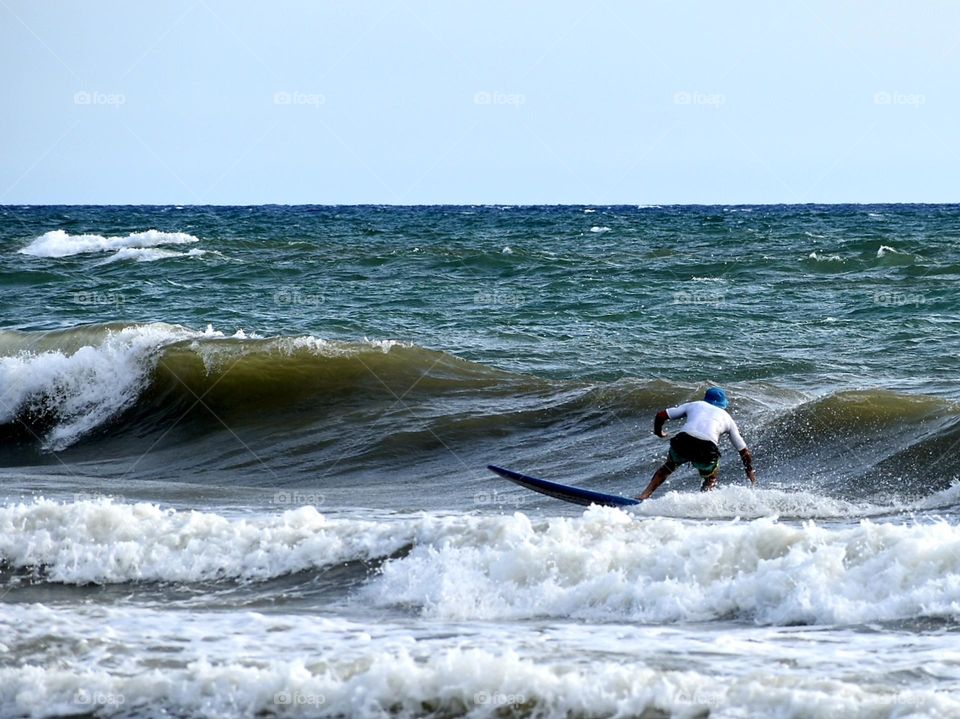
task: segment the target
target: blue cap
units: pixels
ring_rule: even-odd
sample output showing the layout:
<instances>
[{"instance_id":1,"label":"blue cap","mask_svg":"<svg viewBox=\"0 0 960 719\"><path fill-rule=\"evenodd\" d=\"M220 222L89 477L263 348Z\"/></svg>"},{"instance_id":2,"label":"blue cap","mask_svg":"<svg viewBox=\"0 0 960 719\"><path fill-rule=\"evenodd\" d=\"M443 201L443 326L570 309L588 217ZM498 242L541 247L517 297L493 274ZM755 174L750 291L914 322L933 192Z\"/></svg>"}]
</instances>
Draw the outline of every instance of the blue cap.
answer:
<instances>
[{"instance_id":1,"label":"blue cap","mask_svg":"<svg viewBox=\"0 0 960 719\"><path fill-rule=\"evenodd\" d=\"M725 409L728 405L728 400L725 391L718 387L711 387L706 392L703 400L721 409Z\"/></svg>"}]
</instances>

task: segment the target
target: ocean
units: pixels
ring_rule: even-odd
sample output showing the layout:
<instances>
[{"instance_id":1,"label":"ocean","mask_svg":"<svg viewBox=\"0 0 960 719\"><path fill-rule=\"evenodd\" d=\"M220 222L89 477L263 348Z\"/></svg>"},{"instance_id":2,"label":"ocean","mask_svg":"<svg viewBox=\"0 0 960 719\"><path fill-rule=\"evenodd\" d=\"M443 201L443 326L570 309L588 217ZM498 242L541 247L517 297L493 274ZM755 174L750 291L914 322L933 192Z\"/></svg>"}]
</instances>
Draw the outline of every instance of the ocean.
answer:
<instances>
[{"instance_id":1,"label":"ocean","mask_svg":"<svg viewBox=\"0 0 960 719\"><path fill-rule=\"evenodd\" d=\"M960 717L960 299L960 205L785 205L781 206L116 206L4 206L0 220L0 717ZM514 486L484 469L490 463L604 492L636 496L665 457L667 444L651 433L657 410L701 397L713 385L723 386L754 459L759 486L749 488L735 451L725 442L718 491L701 494L695 470L682 467L649 501L629 510L573 506Z\"/></svg>"}]
</instances>

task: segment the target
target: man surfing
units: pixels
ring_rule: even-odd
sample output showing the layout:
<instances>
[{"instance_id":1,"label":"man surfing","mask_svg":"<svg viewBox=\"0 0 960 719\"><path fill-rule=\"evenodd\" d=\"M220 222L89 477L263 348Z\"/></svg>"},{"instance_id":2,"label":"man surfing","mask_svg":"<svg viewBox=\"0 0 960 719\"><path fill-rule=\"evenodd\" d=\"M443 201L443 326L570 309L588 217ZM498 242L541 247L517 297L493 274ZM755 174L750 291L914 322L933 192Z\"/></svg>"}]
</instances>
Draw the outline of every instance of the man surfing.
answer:
<instances>
[{"instance_id":1,"label":"man surfing","mask_svg":"<svg viewBox=\"0 0 960 719\"><path fill-rule=\"evenodd\" d=\"M683 429L671 438L667 461L656 471L646 489L637 496L637 500L646 500L678 466L690 462L698 471L702 480L701 492L716 489L721 454L718 445L721 435L727 434L731 442L739 452L747 476L753 486L757 480L752 465L752 456L734 420L727 412L728 401L724 389L713 387L707 390L703 400L687 403L658 412L655 418L654 432L658 437L667 438L663 426L668 419L687 417Z\"/></svg>"}]
</instances>

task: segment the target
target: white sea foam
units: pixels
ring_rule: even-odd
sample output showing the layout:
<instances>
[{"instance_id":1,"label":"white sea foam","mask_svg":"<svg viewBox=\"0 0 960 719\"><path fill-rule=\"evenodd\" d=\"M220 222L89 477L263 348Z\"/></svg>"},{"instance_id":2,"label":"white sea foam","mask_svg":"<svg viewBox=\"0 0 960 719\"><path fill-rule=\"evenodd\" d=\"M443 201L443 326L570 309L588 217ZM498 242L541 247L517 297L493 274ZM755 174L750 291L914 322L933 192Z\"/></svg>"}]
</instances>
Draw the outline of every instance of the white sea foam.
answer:
<instances>
[{"instance_id":1,"label":"white sea foam","mask_svg":"<svg viewBox=\"0 0 960 719\"><path fill-rule=\"evenodd\" d=\"M206 332L195 342L191 343L191 347L203 360L209 372L222 367L224 362L236 361L238 351L269 351L288 356L296 352L305 350L313 354L324 357L353 357L365 351L375 350L387 355L395 348L410 348L415 346L408 343L391 339L372 339L364 337L361 342L349 342L333 341L311 335L267 338L254 332L246 333L241 329L236 331L229 339L237 339L268 340L264 343L248 345L245 350L234 346L204 343L202 339L218 339L226 336L208 325Z\"/></svg>"},{"instance_id":2,"label":"white sea foam","mask_svg":"<svg viewBox=\"0 0 960 719\"><path fill-rule=\"evenodd\" d=\"M954 507L960 504L960 480L955 479L948 488L944 489L926 497L920 499L905 508L908 511L921 510L919 511Z\"/></svg>"},{"instance_id":3,"label":"white sea foam","mask_svg":"<svg viewBox=\"0 0 960 719\"><path fill-rule=\"evenodd\" d=\"M601 226L593 226L589 229L591 233L605 233L611 231L611 227Z\"/></svg>"},{"instance_id":4,"label":"white sea foam","mask_svg":"<svg viewBox=\"0 0 960 719\"><path fill-rule=\"evenodd\" d=\"M166 259L188 257L201 257L207 254L206 250L194 248L186 252L178 252L174 250L159 248L137 248L129 247L118 250L112 255L98 263L102 265L123 261L149 262Z\"/></svg>"},{"instance_id":5,"label":"white sea foam","mask_svg":"<svg viewBox=\"0 0 960 719\"><path fill-rule=\"evenodd\" d=\"M579 649L585 643L576 625L531 631L515 626L464 635L414 637L400 627L370 627L308 615L263 615L251 612L200 613L108 608L57 610L37 605L15 605L0 621L5 641L32 649L33 660L0 668L0 713L4 716L58 716L91 712L104 717L137 716L297 717L550 716L607 717L611 716L734 717L954 717L960 709L956 691L935 684L914 688L888 683L884 672L867 669L873 660L846 650L831 663L823 660L838 653L833 645L825 652L815 636L797 644L811 647L794 658L794 651L778 652L778 644L720 639L708 650L718 664L713 672L697 662L704 654L686 657L682 667L657 665L641 656L677 656L677 636L602 627L583 628L593 636L603 635L613 651L572 659L556 647L571 643ZM939 646L941 662L952 661L948 640ZM899 650L891 656L901 665L917 657Z\"/></svg>"},{"instance_id":6,"label":"white sea foam","mask_svg":"<svg viewBox=\"0 0 960 719\"><path fill-rule=\"evenodd\" d=\"M877 251L876 256L879 258L889 254L907 255L908 253L898 250L894 247L885 245L881 245Z\"/></svg>"},{"instance_id":7,"label":"white sea foam","mask_svg":"<svg viewBox=\"0 0 960 719\"><path fill-rule=\"evenodd\" d=\"M473 536L421 543L407 556L385 565L381 579L367 589L376 602L419 605L427 615L449 618L517 619L544 616L651 622L706 621L735 616L767 624L817 624L854 623L919 616L960 616L960 528L943 523L912 526L879 524L864 520L856 527L826 528L811 523L797 528L770 518L716 525L649 517L638 521L621 511L596 508L577 519L556 519L536 524L521 513Z\"/></svg>"},{"instance_id":8,"label":"white sea foam","mask_svg":"<svg viewBox=\"0 0 960 719\"><path fill-rule=\"evenodd\" d=\"M59 258L78 254L104 252L134 248L150 248L165 245L179 245L199 242L198 238L186 233L178 232L163 232L153 229L121 236L107 237L95 234L70 235L64 230L48 231L18 252L36 257Z\"/></svg>"},{"instance_id":9,"label":"white sea foam","mask_svg":"<svg viewBox=\"0 0 960 719\"><path fill-rule=\"evenodd\" d=\"M891 512L891 507L862 502L852 502L807 491L786 491L775 489L763 489L755 490L744 484L725 486L716 491L706 493L685 491L660 492L653 500L642 504L635 512L643 515L698 519L730 519L735 518L752 519L775 516L796 519L828 519L859 518L885 514Z\"/></svg>"},{"instance_id":10,"label":"white sea foam","mask_svg":"<svg viewBox=\"0 0 960 719\"><path fill-rule=\"evenodd\" d=\"M474 719L508 716L551 716L610 717L669 716L684 719L707 716L732 719L746 716L813 717L844 719L894 717L957 717L960 702L954 695L934 689L898 691L882 687L866 689L849 680L766 676L760 673L734 682L720 682L715 676L691 671L665 670L598 661L588 667L536 662L509 650L501 652L453 648L423 659L405 651L379 656L350 667L334 661L274 659L255 663L233 662L213 663L200 658L179 671L147 668L131 676L101 670L32 666L0 669L0 708L9 716L56 716L87 712L93 707L98 717L147 716L181 716L385 717L468 716Z\"/></svg>"},{"instance_id":11,"label":"white sea foam","mask_svg":"<svg viewBox=\"0 0 960 719\"><path fill-rule=\"evenodd\" d=\"M12 567L42 567L48 580L65 583L155 581L197 582L224 579L261 580L348 561L387 556L408 545L411 553L385 562L380 573L363 587L364 600L382 606L417 607L425 616L449 620L492 620L549 617L660 623L704 621L734 616L769 625L858 623L908 618L960 616L960 528L944 523L902 525L861 520L858 525L822 526L810 522L799 527L773 518L707 524L665 517L639 517L614 509L592 508L579 517L534 520L527 516L420 515L383 522L351 518L328 519L311 507L272 514L228 518L211 512L179 512L145 504L127 505L101 500L61 504L44 500L0 508L0 558Z\"/></svg>"},{"instance_id":12,"label":"white sea foam","mask_svg":"<svg viewBox=\"0 0 960 719\"><path fill-rule=\"evenodd\" d=\"M387 555L409 542L418 525L401 526L382 522L329 520L310 505L267 516L228 518L211 512L177 511L147 503L121 504L105 498L61 504L48 500L0 507L0 558L15 567L43 567L49 581L71 584L146 581L173 581L192 582L225 579L265 579L354 560Z\"/></svg>"},{"instance_id":13,"label":"white sea foam","mask_svg":"<svg viewBox=\"0 0 960 719\"><path fill-rule=\"evenodd\" d=\"M842 262L843 258L836 254L828 255L824 254L820 254L815 251L809 254L808 257L815 260L820 261Z\"/></svg>"}]
</instances>

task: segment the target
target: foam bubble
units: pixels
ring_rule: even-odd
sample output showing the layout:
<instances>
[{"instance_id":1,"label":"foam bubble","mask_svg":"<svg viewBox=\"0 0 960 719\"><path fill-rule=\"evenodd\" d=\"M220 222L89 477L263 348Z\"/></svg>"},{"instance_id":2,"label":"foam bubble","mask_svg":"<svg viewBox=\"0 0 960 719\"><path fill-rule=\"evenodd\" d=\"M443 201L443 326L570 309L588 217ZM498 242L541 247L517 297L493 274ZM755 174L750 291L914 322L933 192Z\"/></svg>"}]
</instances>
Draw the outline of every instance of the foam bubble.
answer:
<instances>
[{"instance_id":1,"label":"foam bubble","mask_svg":"<svg viewBox=\"0 0 960 719\"><path fill-rule=\"evenodd\" d=\"M611 231L611 227L601 226L593 226L589 229L591 233L605 233Z\"/></svg>"}]
</instances>

